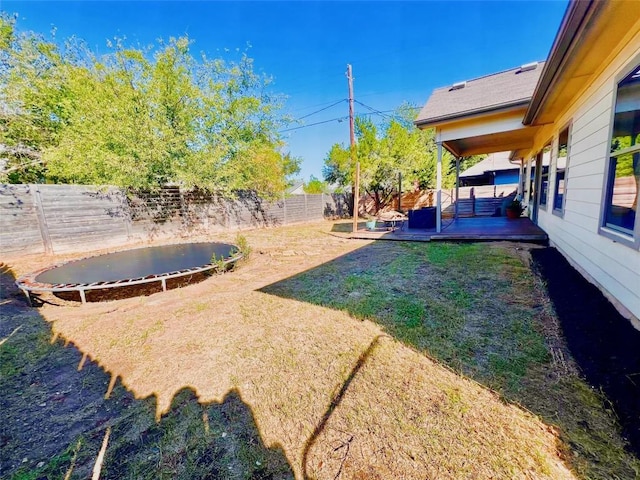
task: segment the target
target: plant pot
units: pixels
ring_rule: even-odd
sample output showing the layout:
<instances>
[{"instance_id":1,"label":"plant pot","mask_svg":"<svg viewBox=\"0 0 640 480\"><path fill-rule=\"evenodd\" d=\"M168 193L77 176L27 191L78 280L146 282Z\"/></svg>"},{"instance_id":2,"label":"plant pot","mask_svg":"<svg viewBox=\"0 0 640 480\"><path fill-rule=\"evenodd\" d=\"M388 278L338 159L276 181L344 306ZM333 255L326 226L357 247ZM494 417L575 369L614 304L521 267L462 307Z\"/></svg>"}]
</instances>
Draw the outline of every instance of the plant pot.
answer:
<instances>
[{"instance_id":1,"label":"plant pot","mask_svg":"<svg viewBox=\"0 0 640 480\"><path fill-rule=\"evenodd\" d=\"M519 210L518 209L506 208L506 215L508 219L515 219L520 218L522 212Z\"/></svg>"}]
</instances>

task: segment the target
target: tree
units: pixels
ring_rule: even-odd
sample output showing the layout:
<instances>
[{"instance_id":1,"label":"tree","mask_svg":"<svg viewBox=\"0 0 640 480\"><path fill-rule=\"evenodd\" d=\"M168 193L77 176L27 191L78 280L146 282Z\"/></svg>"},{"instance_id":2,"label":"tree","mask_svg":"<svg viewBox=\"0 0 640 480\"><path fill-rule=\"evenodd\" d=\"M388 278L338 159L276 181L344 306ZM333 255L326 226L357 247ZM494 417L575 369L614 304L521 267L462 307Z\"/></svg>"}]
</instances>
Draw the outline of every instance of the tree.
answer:
<instances>
[{"instance_id":1,"label":"tree","mask_svg":"<svg viewBox=\"0 0 640 480\"><path fill-rule=\"evenodd\" d=\"M98 58L80 41L73 39L60 46L30 32L16 34L14 21L4 16L0 21L0 100L4 101L0 125L5 152L30 151L37 160L43 180L62 183L108 184L137 189L153 189L168 184L199 188L225 194L238 190L253 190L263 196L273 196L285 190L288 176L299 171L300 160L281 152L283 144L278 132L285 119L280 113L282 98L269 92L270 78L253 72L253 60L243 53L237 61L193 57L190 52L191 41L186 37L172 38L146 50L126 47L119 39L109 45L111 52ZM13 154L10 181L24 181L28 176L29 160Z\"/></svg>"},{"instance_id":2,"label":"tree","mask_svg":"<svg viewBox=\"0 0 640 480\"><path fill-rule=\"evenodd\" d=\"M408 105L402 105L389 120L382 124L383 130L380 134L378 128L369 118L358 117L356 121L357 157L360 163L362 189L373 198L376 212L390 203L397 190L398 173L410 182L417 180L421 188L436 188L436 165L437 161L434 129L426 130L419 130L415 128L412 121L414 109ZM351 183L354 175L354 166L347 147L335 143L327 155L323 170L324 180L344 186ZM452 156L445 151L443 158L443 187L453 186L455 180L455 168L451 177Z\"/></svg>"},{"instance_id":3,"label":"tree","mask_svg":"<svg viewBox=\"0 0 640 480\"><path fill-rule=\"evenodd\" d=\"M313 175L311 175L309 181L310 182L305 183L303 188L306 194L317 194L326 193L328 189L328 184L317 178Z\"/></svg>"}]
</instances>

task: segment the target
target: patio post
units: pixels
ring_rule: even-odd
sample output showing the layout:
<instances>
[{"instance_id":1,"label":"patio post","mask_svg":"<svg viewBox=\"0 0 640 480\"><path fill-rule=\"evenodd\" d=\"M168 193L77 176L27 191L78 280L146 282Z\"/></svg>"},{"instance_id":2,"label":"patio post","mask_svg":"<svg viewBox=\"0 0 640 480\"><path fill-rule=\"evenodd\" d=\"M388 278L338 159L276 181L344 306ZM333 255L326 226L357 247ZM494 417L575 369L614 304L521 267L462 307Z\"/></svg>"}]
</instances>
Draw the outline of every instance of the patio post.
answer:
<instances>
[{"instance_id":1,"label":"patio post","mask_svg":"<svg viewBox=\"0 0 640 480\"><path fill-rule=\"evenodd\" d=\"M460 157L458 156L457 155L455 159L456 163L456 172L455 195L455 204L454 219L458 219L458 212L459 190L459 186L460 164Z\"/></svg>"},{"instance_id":2,"label":"patio post","mask_svg":"<svg viewBox=\"0 0 640 480\"><path fill-rule=\"evenodd\" d=\"M532 160L527 158L526 162L527 162L525 171L524 188L522 201L526 206L529 202L531 191L531 184L532 164Z\"/></svg>"},{"instance_id":3,"label":"patio post","mask_svg":"<svg viewBox=\"0 0 640 480\"><path fill-rule=\"evenodd\" d=\"M439 233L441 232L441 219L442 209L441 200L442 178L442 142L437 142L437 159L436 182L436 232Z\"/></svg>"},{"instance_id":4,"label":"patio post","mask_svg":"<svg viewBox=\"0 0 640 480\"><path fill-rule=\"evenodd\" d=\"M519 179L517 191L517 194L520 199L522 199L524 194L523 189L525 174L524 160L520 160L519 171Z\"/></svg>"}]
</instances>

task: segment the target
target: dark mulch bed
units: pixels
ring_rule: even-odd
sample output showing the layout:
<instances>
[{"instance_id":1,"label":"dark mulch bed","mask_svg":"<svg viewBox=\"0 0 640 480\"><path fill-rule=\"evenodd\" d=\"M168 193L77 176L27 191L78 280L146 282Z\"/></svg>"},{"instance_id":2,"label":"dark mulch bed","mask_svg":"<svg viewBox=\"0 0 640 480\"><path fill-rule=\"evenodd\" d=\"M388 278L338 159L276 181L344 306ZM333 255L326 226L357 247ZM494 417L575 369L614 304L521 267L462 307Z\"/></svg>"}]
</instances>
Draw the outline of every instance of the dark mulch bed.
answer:
<instances>
[{"instance_id":1,"label":"dark mulch bed","mask_svg":"<svg viewBox=\"0 0 640 480\"><path fill-rule=\"evenodd\" d=\"M623 435L628 439L631 450L640 457L640 331L636 330L627 319L623 317L595 286L590 283L568 263L566 259L554 248L533 249L531 253L536 267L546 282L548 291L561 324L569 348L587 381L596 389L601 389L612 404L623 428Z\"/></svg>"}]
</instances>

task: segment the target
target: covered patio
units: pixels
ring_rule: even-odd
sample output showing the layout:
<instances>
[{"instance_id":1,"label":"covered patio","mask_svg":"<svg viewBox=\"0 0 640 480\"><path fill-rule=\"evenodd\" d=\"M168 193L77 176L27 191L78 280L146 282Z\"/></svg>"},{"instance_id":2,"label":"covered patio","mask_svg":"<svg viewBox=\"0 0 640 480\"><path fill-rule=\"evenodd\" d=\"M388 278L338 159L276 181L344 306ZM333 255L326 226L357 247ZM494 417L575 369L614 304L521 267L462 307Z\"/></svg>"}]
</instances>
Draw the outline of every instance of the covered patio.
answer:
<instances>
[{"instance_id":1,"label":"covered patio","mask_svg":"<svg viewBox=\"0 0 640 480\"><path fill-rule=\"evenodd\" d=\"M439 233L436 228L425 229L408 228L408 221L392 230L366 230L364 221L357 232L341 232L337 231L333 233L353 239L372 239L427 242L432 241L490 241L503 240L521 242L541 243L545 245L548 241L547 234L528 218L524 217L517 219L509 219L505 217L470 217L466 218L443 218Z\"/></svg>"},{"instance_id":2,"label":"covered patio","mask_svg":"<svg viewBox=\"0 0 640 480\"><path fill-rule=\"evenodd\" d=\"M533 221L523 218L515 222L504 217L460 218L459 211L460 197L456 186L454 217L452 221L443 216L442 180L442 160L445 149L456 159L456 185L460 184L460 159L467 156L500 152L509 152L507 159L519 172L517 195L525 205L529 204L530 194L528 182L522 180L531 176L530 163L525 169L521 153L531 147L538 127L524 126L523 120L537 84L544 64L535 62L517 68L439 88L433 91L414 123L420 129L435 128L437 151L436 194L436 224L434 232L429 232L431 240L439 239L456 240L495 240L506 239L547 242L546 233L536 225L535 202L530 205L527 213Z\"/></svg>"}]
</instances>

